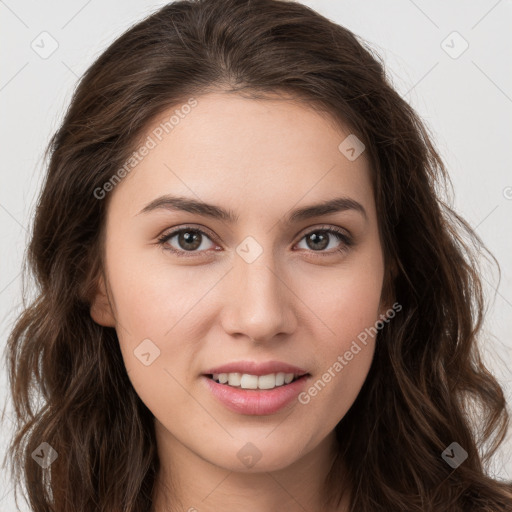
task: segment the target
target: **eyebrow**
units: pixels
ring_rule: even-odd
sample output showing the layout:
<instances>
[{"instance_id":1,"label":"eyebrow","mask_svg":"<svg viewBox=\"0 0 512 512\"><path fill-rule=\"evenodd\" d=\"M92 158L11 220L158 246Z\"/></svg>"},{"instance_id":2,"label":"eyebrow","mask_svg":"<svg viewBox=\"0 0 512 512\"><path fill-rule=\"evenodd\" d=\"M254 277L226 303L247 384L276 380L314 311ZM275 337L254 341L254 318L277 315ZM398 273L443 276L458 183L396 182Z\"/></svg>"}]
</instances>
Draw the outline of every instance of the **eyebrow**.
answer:
<instances>
[{"instance_id":1,"label":"eyebrow","mask_svg":"<svg viewBox=\"0 0 512 512\"><path fill-rule=\"evenodd\" d=\"M137 215L142 214L146 214L158 210L183 211L232 223L236 223L239 217L234 211L193 199L168 195L164 195L155 199L145 206ZM346 197L338 197L320 203L300 208L294 210L285 217L285 223L290 224L295 223L315 217L327 215L333 213L352 210L360 213L366 220L368 219L366 211L360 203L353 199Z\"/></svg>"}]
</instances>

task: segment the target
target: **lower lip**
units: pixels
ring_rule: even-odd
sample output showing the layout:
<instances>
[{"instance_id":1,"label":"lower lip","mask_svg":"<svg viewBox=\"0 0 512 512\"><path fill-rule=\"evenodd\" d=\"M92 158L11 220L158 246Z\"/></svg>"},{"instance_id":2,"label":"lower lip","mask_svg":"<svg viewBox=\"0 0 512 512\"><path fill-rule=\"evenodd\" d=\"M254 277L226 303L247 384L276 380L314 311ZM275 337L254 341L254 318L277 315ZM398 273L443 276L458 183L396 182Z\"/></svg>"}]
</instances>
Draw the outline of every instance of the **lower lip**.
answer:
<instances>
[{"instance_id":1,"label":"lower lip","mask_svg":"<svg viewBox=\"0 0 512 512\"><path fill-rule=\"evenodd\" d=\"M219 383L208 377L203 375L202 377L212 394L229 409L234 412L249 415L267 415L275 413L279 411L294 400L304 388L310 376L308 375L302 377L289 384L277 387L270 390L250 390L232 387L228 385Z\"/></svg>"}]
</instances>

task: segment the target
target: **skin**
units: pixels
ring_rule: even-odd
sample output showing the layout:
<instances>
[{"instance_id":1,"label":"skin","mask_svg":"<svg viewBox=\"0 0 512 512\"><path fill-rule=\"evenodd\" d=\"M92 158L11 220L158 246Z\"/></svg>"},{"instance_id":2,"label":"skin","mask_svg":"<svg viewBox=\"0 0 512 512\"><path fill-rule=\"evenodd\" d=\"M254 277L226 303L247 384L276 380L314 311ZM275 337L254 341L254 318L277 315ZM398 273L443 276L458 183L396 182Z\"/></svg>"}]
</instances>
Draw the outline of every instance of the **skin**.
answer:
<instances>
[{"instance_id":1,"label":"skin","mask_svg":"<svg viewBox=\"0 0 512 512\"><path fill-rule=\"evenodd\" d=\"M213 92L197 97L198 104L111 192L106 224L105 271L90 311L93 319L101 325L116 327L124 362L135 390L154 416L161 469L154 499L155 511L185 510L237 512L244 509L252 512L320 510L321 491L334 449L334 429L353 403L366 379L374 351L374 338L306 405L296 401L276 414L254 417L230 411L204 387L201 374L211 367L236 360L280 360L307 369L315 383L347 350L365 328L372 326L390 306L381 302L384 262L366 153L350 162L337 147L350 132L305 105L281 98L254 100L231 93ZM162 209L144 214L138 213L151 201L166 193L197 199L233 210L240 218L233 224L187 212ZM285 225L284 217L293 209L318 203L343 195L363 204L367 218L352 209ZM158 236L190 224L216 236L202 235L201 246L186 257L177 256L157 243ZM350 232L355 244L342 253L334 251L345 243L329 234L329 246L319 249L304 236L327 226ZM248 235L254 238L264 251L253 263L247 263L235 250ZM133 353L143 339L151 339L161 354L147 367ZM262 458L250 468L242 464L236 453L249 442L256 446ZM166 506L165 489L173 486L182 508ZM176 236L166 243L183 253L188 248ZM173 106L150 126L144 138L175 110Z\"/></svg>"}]
</instances>

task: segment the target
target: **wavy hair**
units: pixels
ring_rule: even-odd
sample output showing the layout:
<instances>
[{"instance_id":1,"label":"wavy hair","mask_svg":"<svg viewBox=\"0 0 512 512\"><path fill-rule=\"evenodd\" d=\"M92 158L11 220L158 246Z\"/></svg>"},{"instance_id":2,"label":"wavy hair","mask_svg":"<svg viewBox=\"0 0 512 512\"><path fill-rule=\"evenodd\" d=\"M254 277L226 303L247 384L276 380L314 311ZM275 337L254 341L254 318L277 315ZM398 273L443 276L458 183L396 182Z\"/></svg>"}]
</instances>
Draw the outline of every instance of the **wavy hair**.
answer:
<instances>
[{"instance_id":1,"label":"wavy hair","mask_svg":"<svg viewBox=\"0 0 512 512\"><path fill-rule=\"evenodd\" d=\"M274 0L181 0L166 5L125 32L104 51L79 80L63 122L52 137L45 154L47 170L38 201L24 263L34 280L36 293L15 320L5 351L16 426L8 453L15 490L23 480L33 512L150 512L159 466L152 415L137 395L126 373L115 329L97 325L90 316L90 306L103 265L105 221L110 195L101 201L95 194L128 159L155 118L169 108L213 90L229 91L255 99L277 94L290 95L347 127L364 142L371 164L373 189L386 264L385 293L404 307L378 334L374 358L367 378L353 405L336 427L338 446L325 486L325 510L333 510L340 503L342 487L350 485L350 512L403 511L499 512L512 509L512 483L490 477L486 466L507 434L509 417L503 390L481 360L478 344L485 307L477 251L491 255L472 228L441 197L450 180L427 127L407 102L394 90L378 54L352 32L299 3ZM440 455L454 440L465 449L469 457L455 470ZM59 455L46 470L31 457L44 441Z\"/></svg>"}]
</instances>

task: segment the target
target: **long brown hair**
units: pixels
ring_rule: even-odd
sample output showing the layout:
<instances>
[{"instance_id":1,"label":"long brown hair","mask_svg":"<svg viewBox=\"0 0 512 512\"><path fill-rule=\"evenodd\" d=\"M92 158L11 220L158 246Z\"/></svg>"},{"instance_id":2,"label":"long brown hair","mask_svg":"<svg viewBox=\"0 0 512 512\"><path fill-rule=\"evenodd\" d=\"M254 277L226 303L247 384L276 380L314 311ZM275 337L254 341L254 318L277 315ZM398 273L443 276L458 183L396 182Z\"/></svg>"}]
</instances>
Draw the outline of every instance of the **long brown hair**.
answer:
<instances>
[{"instance_id":1,"label":"long brown hair","mask_svg":"<svg viewBox=\"0 0 512 512\"><path fill-rule=\"evenodd\" d=\"M21 312L8 339L7 354L10 383L17 425L9 451L16 486L23 480L34 512L149 511L159 466L151 414L133 389L124 366L115 329L99 326L90 317L90 303L103 266L102 249L109 195L98 200L98 193L130 157L150 123L166 109L216 88L258 98L275 93L288 93L346 126L364 142L371 164L375 198L387 269L385 292L404 308L379 331L374 359L368 376L354 404L335 429L339 446L326 485L325 501L329 511L337 506L342 483L351 489L351 511L506 511L512 507L512 483L491 478L485 468L507 433L509 417L502 388L481 361L478 344L485 307L476 250L487 250L474 231L440 196L450 180L426 126L389 83L380 57L354 34L299 3L270 0L184 0L168 4L124 33L97 59L80 80L63 122L47 146L48 170L37 206L26 260L35 280L38 295ZM469 455L456 469L449 466L440 454L454 441ZM57 453L57 458L45 469L31 456L45 442Z\"/></svg>"}]
</instances>

